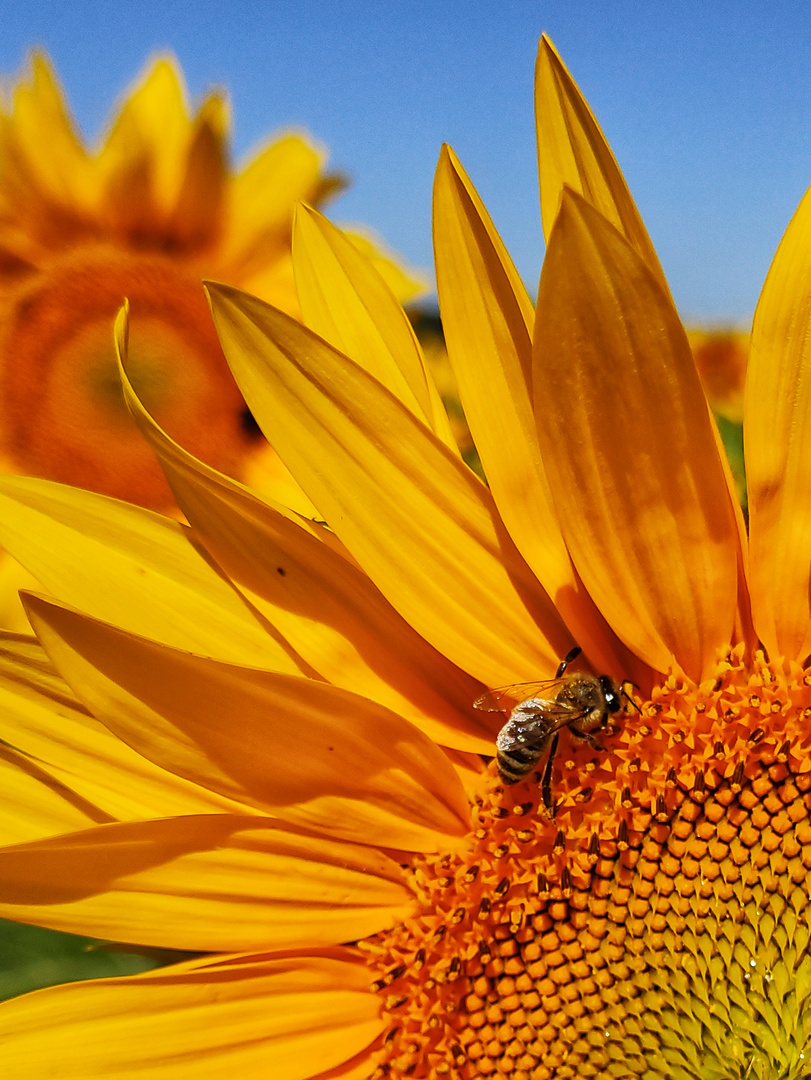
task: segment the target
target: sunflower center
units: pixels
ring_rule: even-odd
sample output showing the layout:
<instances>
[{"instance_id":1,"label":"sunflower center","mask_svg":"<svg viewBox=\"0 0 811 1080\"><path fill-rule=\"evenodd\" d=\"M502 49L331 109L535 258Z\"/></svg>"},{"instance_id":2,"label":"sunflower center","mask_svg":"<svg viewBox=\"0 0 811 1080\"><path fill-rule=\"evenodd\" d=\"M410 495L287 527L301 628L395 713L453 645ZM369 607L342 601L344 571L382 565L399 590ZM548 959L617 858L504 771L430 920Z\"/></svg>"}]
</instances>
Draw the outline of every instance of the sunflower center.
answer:
<instances>
[{"instance_id":1,"label":"sunflower center","mask_svg":"<svg viewBox=\"0 0 811 1080\"><path fill-rule=\"evenodd\" d=\"M257 441L247 422L247 411L225 363L199 281L159 257L133 256L96 248L77 253L34 275L5 299L0 340L0 441L17 470L74 484L157 508L171 505L171 495L157 462L126 411L118 378L113 341L113 321L122 301L128 297L131 308L129 374L145 405L171 436L208 463L234 476Z\"/></svg>"},{"instance_id":2,"label":"sunflower center","mask_svg":"<svg viewBox=\"0 0 811 1080\"><path fill-rule=\"evenodd\" d=\"M809 887L811 864L811 681L795 666L776 673L759 658L745 667L738 653L720 663L717 678L695 689L672 678L604 740L605 752L562 746L554 779L558 809L553 822L544 814L536 777L505 789L492 771L473 812L476 824L467 853L422 858L410 868L419 913L393 931L365 944L380 972L376 985L390 1024L379 1055L380 1076L510 1077L514 1080L572 1077L799 1080L811 1074L811 969Z\"/></svg>"}]
</instances>

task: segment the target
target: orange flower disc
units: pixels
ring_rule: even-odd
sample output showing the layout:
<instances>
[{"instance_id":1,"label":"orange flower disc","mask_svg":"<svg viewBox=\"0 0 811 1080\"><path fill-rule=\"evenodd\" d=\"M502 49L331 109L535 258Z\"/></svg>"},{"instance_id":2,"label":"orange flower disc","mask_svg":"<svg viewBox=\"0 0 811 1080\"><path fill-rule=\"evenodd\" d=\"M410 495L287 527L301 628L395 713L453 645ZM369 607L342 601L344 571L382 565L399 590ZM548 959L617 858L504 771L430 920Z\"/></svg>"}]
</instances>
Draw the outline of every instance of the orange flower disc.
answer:
<instances>
[{"instance_id":1,"label":"orange flower disc","mask_svg":"<svg viewBox=\"0 0 811 1080\"><path fill-rule=\"evenodd\" d=\"M696 688L671 677L605 741L606 754L562 742L554 787L558 808L553 823L543 813L536 776L505 789L494 777L476 801L472 846L460 854L418 857L411 871L418 912L395 929L361 944L380 974L375 984L390 1026L378 1053L378 1077L539 1080L638 1075L654 1080L719 1075L797 1075L788 1066L801 1054L808 1003L808 885L811 868L810 678L793 664L790 672L771 670L760 655L750 669L737 650L718 665L717 677ZM782 1013L782 1033L771 1037L776 1009ZM778 1063L788 1071L767 1072Z\"/></svg>"},{"instance_id":2,"label":"orange flower disc","mask_svg":"<svg viewBox=\"0 0 811 1080\"><path fill-rule=\"evenodd\" d=\"M0 409L3 449L18 471L70 483L152 507L170 506L173 500L161 470L127 413L118 379L112 329L115 315L126 297L131 309L128 371L139 394L167 432L207 463L234 476L258 435L228 368L216 335L200 283L167 260L154 256L125 256L112 249L94 247L55 263L10 294L0 342Z\"/></svg>"}]
</instances>

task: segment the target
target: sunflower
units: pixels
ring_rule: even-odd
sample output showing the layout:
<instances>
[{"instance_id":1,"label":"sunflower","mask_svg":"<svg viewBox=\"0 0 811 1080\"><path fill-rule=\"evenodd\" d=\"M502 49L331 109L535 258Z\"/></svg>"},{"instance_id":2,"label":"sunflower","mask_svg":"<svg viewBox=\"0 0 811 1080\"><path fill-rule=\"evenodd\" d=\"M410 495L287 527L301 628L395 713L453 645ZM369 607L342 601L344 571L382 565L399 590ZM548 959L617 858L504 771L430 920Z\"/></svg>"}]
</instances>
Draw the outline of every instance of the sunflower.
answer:
<instances>
[{"instance_id":1,"label":"sunflower","mask_svg":"<svg viewBox=\"0 0 811 1080\"><path fill-rule=\"evenodd\" d=\"M803 202L775 257L755 317L745 400L750 527L748 537L688 344L645 229L597 124L552 46L542 39L536 78L542 215L549 242L535 311L477 194L450 150L442 150L434 195L437 274L448 348L489 487L462 462L405 315L370 263L316 211L301 208L296 221L296 273L304 324L229 285L209 287L217 333L248 405L322 516L313 521L271 503L194 458L156 425L128 377L126 316L116 326L126 403L161 464L189 524L47 481L3 478L0 538L50 590L25 599L36 637L3 636L1 739L8 845L0 851L0 914L25 922L196 954L155 972L41 990L0 1005L5 1076L19 1078L260 1076L294 1080L383 1077L540 1078L806 1078L810 1048L811 691L806 447L811 195ZM571 709L551 768L547 806L538 769L508 785L492 758L504 717L472 706L490 688L552 677L564 656L583 681L617 695L586 740L583 714ZM560 718L564 685L545 686L536 719Z\"/></svg>"},{"instance_id":2,"label":"sunflower","mask_svg":"<svg viewBox=\"0 0 811 1080\"><path fill-rule=\"evenodd\" d=\"M743 411L745 376L749 350L749 335L733 327L704 329L694 327L687 330L688 338L705 394L712 410L735 481L736 493L746 513L747 499L743 442Z\"/></svg>"},{"instance_id":3,"label":"sunflower","mask_svg":"<svg viewBox=\"0 0 811 1080\"><path fill-rule=\"evenodd\" d=\"M196 454L231 475L241 475L260 444L257 430L232 379L210 321L200 279L208 276L240 286L297 315L290 247L293 209L299 199L318 206L346 185L341 176L324 171L325 152L302 134L275 137L238 171L230 165L228 107L222 92L211 93L193 113L188 108L182 73L171 56L153 60L125 99L98 148L91 151L78 135L47 57L38 54L10 93L0 115L0 449L10 470L69 482L160 509L172 504L166 481L126 413L117 379L111 327L125 296L132 309L132 379L162 424ZM369 252L402 300L419 293L421 285L359 233L354 242Z\"/></svg>"},{"instance_id":4,"label":"sunflower","mask_svg":"<svg viewBox=\"0 0 811 1080\"><path fill-rule=\"evenodd\" d=\"M704 389L714 413L735 424L743 423L743 397L749 345L748 333L731 328L699 329L692 328L688 330L688 338Z\"/></svg>"}]
</instances>

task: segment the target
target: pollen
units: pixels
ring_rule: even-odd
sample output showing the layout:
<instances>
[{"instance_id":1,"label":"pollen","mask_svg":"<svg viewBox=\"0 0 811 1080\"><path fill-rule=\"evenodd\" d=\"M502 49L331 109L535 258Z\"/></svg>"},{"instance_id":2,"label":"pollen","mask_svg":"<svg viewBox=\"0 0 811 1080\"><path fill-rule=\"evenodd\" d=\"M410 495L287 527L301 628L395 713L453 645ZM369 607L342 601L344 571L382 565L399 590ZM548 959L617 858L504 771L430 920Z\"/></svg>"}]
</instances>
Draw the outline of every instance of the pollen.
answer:
<instances>
[{"instance_id":1,"label":"pollen","mask_svg":"<svg viewBox=\"0 0 811 1080\"><path fill-rule=\"evenodd\" d=\"M553 776L554 820L543 811L538 774L506 788L492 766L473 805L470 844L461 852L420 857L408 867L417 913L394 929L362 944L378 974L374 986L389 1026L378 1051L378 1076L535 1079L594 1077L701 1080L811 1076L811 878L811 678L796 665L767 665L762 655L744 663L741 649L723 658L714 676L697 687L673 676L617 719L598 751L562 738Z\"/></svg>"}]
</instances>

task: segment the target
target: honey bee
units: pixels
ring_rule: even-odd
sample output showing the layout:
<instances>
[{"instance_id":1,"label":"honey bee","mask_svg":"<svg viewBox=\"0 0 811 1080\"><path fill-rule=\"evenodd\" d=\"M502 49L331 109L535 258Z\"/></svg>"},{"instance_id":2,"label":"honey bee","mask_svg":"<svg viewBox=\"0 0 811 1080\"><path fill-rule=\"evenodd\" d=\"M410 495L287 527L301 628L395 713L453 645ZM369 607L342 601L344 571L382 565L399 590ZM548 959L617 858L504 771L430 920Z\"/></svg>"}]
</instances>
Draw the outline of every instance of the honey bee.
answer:
<instances>
[{"instance_id":1,"label":"honey bee","mask_svg":"<svg viewBox=\"0 0 811 1080\"><path fill-rule=\"evenodd\" d=\"M531 772L546 750L547 754L541 780L542 799L548 816L553 818L557 807L552 798L552 768L561 729L566 728L576 738L587 742L597 750L605 749L593 738L592 732L606 728L609 716L621 710L623 698L633 703L624 688L607 675L595 676L588 673L566 673L568 667L582 652L576 645L561 662L553 679L498 688L490 691L473 703L480 710L509 712L509 717L496 738L497 764L502 782L513 785Z\"/></svg>"}]
</instances>

